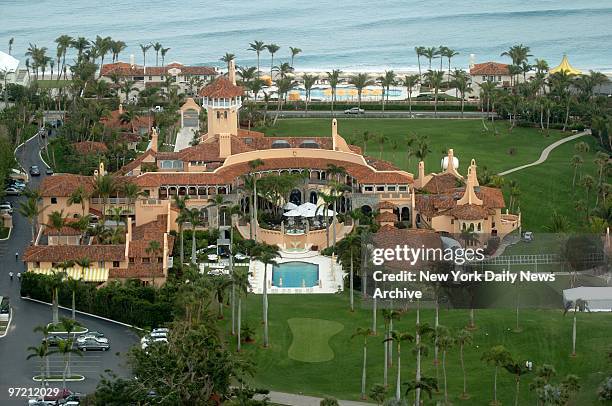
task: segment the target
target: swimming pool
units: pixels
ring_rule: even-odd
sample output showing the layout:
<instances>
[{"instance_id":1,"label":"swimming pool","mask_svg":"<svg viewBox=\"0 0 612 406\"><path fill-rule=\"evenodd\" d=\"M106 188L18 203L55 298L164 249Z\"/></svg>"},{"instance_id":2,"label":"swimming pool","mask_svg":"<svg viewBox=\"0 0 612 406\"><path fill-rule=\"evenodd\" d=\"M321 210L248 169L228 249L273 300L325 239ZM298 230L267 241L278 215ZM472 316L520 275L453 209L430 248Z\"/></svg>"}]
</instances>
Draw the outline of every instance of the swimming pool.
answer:
<instances>
[{"instance_id":1,"label":"swimming pool","mask_svg":"<svg viewBox=\"0 0 612 406\"><path fill-rule=\"evenodd\" d=\"M294 261L278 264L273 267L272 282L274 287L293 288L310 287L317 286L319 278L319 266L316 264L299 261Z\"/></svg>"}]
</instances>

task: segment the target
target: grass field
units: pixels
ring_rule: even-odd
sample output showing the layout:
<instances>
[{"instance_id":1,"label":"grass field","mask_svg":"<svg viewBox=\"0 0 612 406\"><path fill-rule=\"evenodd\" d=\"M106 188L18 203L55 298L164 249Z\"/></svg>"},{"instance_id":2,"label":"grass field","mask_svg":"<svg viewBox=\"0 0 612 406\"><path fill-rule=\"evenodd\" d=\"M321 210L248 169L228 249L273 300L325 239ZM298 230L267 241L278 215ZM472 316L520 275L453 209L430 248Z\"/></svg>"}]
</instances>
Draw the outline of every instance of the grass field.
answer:
<instances>
[{"instance_id":1,"label":"grass field","mask_svg":"<svg viewBox=\"0 0 612 406\"><path fill-rule=\"evenodd\" d=\"M508 122L497 122L498 135L484 132L482 122L477 120L423 119L340 119L338 124L339 133L351 143L364 147L361 137L364 131L369 131L374 137L364 146L367 155L388 160L417 175L417 158L407 158L405 140L411 135L427 136L431 152L425 159L426 172L440 172L440 161L449 148L453 148L460 162L459 171L465 174L467 163L474 157L480 172L485 168L493 174L535 161L545 147L564 136L560 131L551 131L548 137L536 129L516 128L510 133ZM568 162L575 153L574 146L577 142L586 141L591 145L591 150L583 155L584 163L581 173L595 175L596 168L593 160L597 149L593 138L586 136L555 149L544 164L508 175L506 180L517 180L521 194L519 200L522 213L524 230L543 231L548 224L553 209L568 217L572 223L576 225L575 201L582 198L584 191L581 187L572 188L573 170ZM276 127L259 129L268 135L289 136L331 136L331 125L329 119L287 119L278 121ZM379 141L380 135L384 135L387 139L382 145ZM508 190L505 190L507 203L509 201ZM590 203L592 208L594 197Z\"/></svg>"},{"instance_id":2,"label":"grass field","mask_svg":"<svg viewBox=\"0 0 612 406\"><path fill-rule=\"evenodd\" d=\"M343 399L359 399L362 358L362 338L350 339L357 327L371 327L372 310L365 305L359 306L353 314L348 309L347 293L340 295L269 295L270 347L266 349L261 348L261 296L250 295L246 302L244 318L256 331L255 342L243 347L257 365L253 384L279 391L321 396L332 396ZM530 360L537 366L547 362L554 365L560 379L570 372L580 377L582 389L571 404L576 405L595 405L597 386L612 372L612 367L606 359L606 351L610 345L612 319L609 314L578 314L577 357L570 357L572 317L563 317L561 310L521 310L521 333L513 332L516 314L512 309L493 310L477 310L473 346L465 350L468 390L472 397L468 400L459 400L462 384L462 378L457 349L451 349L447 357L448 386L451 402L456 405L487 405L492 398L493 384L493 369L480 360L483 351L497 344L503 344L517 360ZM383 333L384 323L379 311L377 327L378 334L368 339L367 388L383 381ZM291 347L296 340L304 345L312 340L308 350L316 355L324 350L328 343L334 355L334 359L324 362L302 362L291 358ZM332 335L327 330L326 339L312 339L320 335L315 325L310 329L294 329L294 320L305 318L340 323L344 328ZM440 323L449 327L455 332L464 327L468 319L468 310L441 310ZM499 397L503 404L514 404L514 378L504 370L500 370L498 383ZM402 354L402 383L414 379L415 363L410 344L404 344ZM528 374L522 380L519 405L536 404L535 395L527 389L534 375ZM415 311L409 310L394 327L401 331L414 332ZM433 350L423 361L424 375L436 377L436 372L432 360ZM422 310L422 322L433 324L433 310ZM390 394L394 391L396 368L392 367L389 372ZM442 392L434 396L434 401L427 400L425 404L432 405L442 397ZM229 323L228 316L223 323Z\"/></svg>"},{"instance_id":3,"label":"grass field","mask_svg":"<svg viewBox=\"0 0 612 406\"><path fill-rule=\"evenodd\" d=\"M46 80L38 79L37 82L38 86L43 89L58 88L62 88L70 85L73 82L70 80L65 80L45 79Z\"/></svg>"}]
</instances>

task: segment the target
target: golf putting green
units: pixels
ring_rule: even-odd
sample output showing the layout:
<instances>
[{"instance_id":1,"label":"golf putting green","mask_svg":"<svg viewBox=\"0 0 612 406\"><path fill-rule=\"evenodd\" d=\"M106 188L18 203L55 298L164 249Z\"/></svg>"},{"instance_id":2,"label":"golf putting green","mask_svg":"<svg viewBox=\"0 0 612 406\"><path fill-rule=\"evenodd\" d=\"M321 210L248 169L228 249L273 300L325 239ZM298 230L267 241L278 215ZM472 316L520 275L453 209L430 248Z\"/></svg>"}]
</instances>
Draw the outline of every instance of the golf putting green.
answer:
<instances>
[{"instance_id":1,"label":"golf putting green","mask_svg":"<svg viewBox=\"0 0 612 406\"><path fill-rule=\"evenodd\" d=\"M287 320L293 336L293 340L288 351L288 356L292 359L299 361L312 363L330 361L336 356L329 344L329 340L336 334L343 330L344 325L338 322L321 319L305 318L292 318Z\"/></svg>"}]
</instances>

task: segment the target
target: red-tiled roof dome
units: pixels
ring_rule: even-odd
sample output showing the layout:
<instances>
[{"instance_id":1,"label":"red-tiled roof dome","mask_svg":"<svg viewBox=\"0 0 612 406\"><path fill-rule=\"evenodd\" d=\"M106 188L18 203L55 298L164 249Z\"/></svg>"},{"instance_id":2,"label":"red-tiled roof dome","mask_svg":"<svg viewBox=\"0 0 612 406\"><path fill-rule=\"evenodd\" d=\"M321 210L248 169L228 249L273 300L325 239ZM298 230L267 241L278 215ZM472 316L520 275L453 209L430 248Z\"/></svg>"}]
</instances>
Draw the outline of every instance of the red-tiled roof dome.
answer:
<instances>
[{"instance_id":1,"label":"red-tiled roof dome","mask_svg":"<svg viewBox=\"0 0 612 406\"><path fill-rule=\"evenodd\" d=\"M243 95L243 87L233 84L227 77L223 76L218 78L212 83L206 86L200 90L199 95L204 97L213 98L231 98L238 97Z\"/></svg>"}]
</instances>

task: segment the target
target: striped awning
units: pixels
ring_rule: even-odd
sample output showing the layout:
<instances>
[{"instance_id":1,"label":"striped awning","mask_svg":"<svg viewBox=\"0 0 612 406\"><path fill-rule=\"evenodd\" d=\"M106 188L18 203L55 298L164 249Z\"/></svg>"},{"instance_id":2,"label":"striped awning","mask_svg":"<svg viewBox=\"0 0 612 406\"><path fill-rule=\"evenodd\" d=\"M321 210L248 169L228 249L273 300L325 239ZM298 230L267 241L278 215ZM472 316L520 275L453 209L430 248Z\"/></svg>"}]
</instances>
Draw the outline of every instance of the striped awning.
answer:
<instances>
[{"instance_id":1,"label":"striped awning","mask_svg":"<svg viewBox=\"0 0 612 406\"><path fill-rule=\"evenodd\" d=\"M88 268L84 269L76 268L67 268L65 271L68 277L86 282L105 282L108 280L109 270L105 268ZM63 270L54 268L34 268L27 271L32 272L39 274L50 275L54 272L63 272Z\"/></svg>"}]
</instances>

